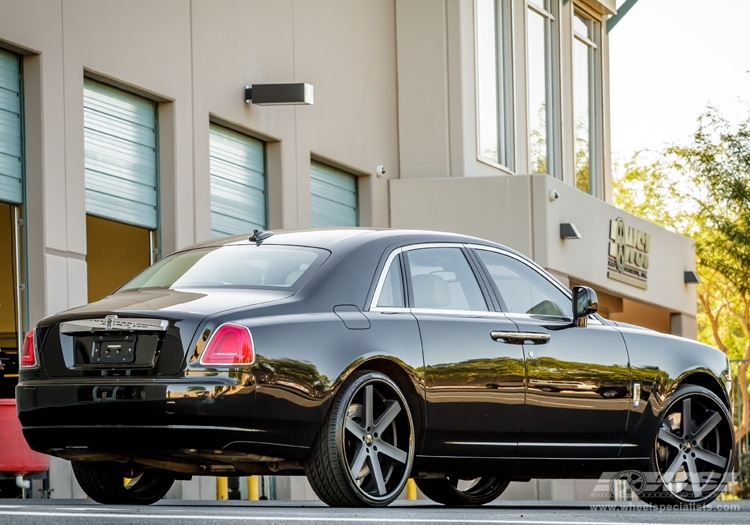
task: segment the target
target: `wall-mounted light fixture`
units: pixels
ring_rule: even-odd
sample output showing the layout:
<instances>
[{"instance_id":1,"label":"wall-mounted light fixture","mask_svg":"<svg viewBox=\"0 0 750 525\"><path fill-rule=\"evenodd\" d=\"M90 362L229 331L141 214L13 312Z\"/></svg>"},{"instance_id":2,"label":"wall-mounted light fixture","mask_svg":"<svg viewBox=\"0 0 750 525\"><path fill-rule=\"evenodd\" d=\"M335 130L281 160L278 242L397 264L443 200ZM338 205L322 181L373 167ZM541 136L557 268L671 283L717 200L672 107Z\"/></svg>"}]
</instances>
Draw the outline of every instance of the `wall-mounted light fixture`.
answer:
<instances>
[{"instance_id":1,"label":"wall-mounted light fixture","mask_svg":"<svg viewBox=\"0 0 750 525\"><path fill-rule=\"evenodd\" d=\"M684 283L687 284L696 284L700 283L700 281L699 277L696 272L691 270L692 271L684 271Z\"/></svg>"},{"instance_id":2,"label":"wall-mounted light fixture","mask_svg":"<svg viewBox=\"0 0 750 525\"><path fill-rule=\"evenodd\" d=\"M251 86L245 86L245 103L259 105L313 105L313 86L306 83L287 83L285 84L254 84Z\"/></svg>"},{"instance_id":3,"label":"wall-mounted light fixture","mask_svg":"<svg viewBox=\"0 0 750 525\"><path fill-rule=\"evenodd\" d=\"M563 239L581 239L582 237L580 233L575 224L571 223L560 223L560 237Z\"/></svg>"}]
</instances>

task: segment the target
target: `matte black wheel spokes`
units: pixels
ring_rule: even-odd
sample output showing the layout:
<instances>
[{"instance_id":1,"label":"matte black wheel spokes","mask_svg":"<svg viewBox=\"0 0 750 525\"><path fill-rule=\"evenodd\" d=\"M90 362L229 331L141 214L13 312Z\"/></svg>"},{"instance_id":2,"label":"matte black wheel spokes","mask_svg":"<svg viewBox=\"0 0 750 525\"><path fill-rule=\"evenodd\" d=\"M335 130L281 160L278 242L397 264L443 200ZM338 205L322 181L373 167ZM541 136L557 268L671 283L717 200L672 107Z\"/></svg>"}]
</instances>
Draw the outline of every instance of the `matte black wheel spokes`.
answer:
<instances>
[{"instance_id":1,"label":"matte black wheel spokes","mask_svg":"<svg viewBox=\"0 0 750 525\"><path fill-rule=\"evenodd\" d=\"M362 385L352 398L346 413L344 439L344 450L349 474L357 486L364 492L372 497L378 498L390 496L395 487L399 486L408 474L407 469L412 441L409 421L401 398L385 383L372 381Z\"/></svg>"},{"instance_id":2,"label":"matte black wheel spokes","mask_svg":"<svg viewBox=\"0 0 750 525\"><path fill-rule=\"evenodd\" d=\"M701 503L709 499L719 490L729 468L733 443L731 428L725 411L716 405L715 401L707 396L698 393L688 395L677 401L670 407L657 436L656 447L657 466L664 489L684 503Z\"/></svg>"},{"instance_id":3,"label":"matte black wheel spokes","mask_svg":"<svg viewBox=\"0 0 750 525\"><path fill-rule=\"evenodd\" d=\"M414 451L414 427L409 406L397 383L379 371L356 371L342 384L335 398L326 422L316 438L305 466L306 474L314 491L323 501L332 506L386 506L398 497L405 486L410 473Z\"/></svg>"}]
</instances>

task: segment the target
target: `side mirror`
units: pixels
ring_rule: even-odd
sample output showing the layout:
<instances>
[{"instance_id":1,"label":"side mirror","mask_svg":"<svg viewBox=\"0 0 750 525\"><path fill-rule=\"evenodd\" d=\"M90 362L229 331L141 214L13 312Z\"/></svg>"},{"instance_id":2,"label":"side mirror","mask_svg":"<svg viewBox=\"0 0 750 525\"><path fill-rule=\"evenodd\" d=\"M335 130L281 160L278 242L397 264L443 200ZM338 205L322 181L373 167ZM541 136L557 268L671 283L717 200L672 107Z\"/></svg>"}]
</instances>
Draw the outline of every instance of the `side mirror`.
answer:
<instances>
[{"instance_id":1,"label":"side mirror","mask_svg":"<svg viewBox=\"0 0 750 525\"><path fill-rule=\"evenodd\" d=\"M587 316L597 311L598 307L598 298L594 290L588 287L582 286L575 286L572 291L574 296L572 300L573 306L574 324L583 327L587 326Z\"/></svg>"}]
</instances>

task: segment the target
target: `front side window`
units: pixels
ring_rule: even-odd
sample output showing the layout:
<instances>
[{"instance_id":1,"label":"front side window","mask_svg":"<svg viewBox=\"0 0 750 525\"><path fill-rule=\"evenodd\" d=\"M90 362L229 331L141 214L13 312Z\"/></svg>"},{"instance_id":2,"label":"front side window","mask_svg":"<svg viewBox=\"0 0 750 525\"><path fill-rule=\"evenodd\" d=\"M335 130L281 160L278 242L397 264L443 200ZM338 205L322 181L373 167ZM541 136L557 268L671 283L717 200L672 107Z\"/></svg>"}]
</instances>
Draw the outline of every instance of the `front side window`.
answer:
<instances>
[{"instance_id":1,"label":"front side window","mask_svg":"<svg viewBox=\"0 0 750 525\"><path fill-rule=\"evenodd\" d=\"M460 248L424 248L406 251L411 283L412 308L417 308L453 310L488 311L487 306L476 278Z\"/></svg>"},{"instance_id":2,"label":"front side window","mask_svg":"<svg viewBox=\"0 0 750 525\"><path fill-rule=\"evenodd\" d=\"M528 265L512 257L488 250L477 250L476 252L490 275L498 291L504 312L572 318L572 305L571 301L564 292Z\"/></svg>"},{"instance_id":3,"label":"front side window","mask_svg":"<svg viewBox=\"0 0 750 525\"><path fill-rule=\"evenodd\" d=\"M573 20L573 98L575 125L575 184L578 189L601 198L601 176L600 143L599 120L600 96L599 35L601 23L576 10Z\"/></svg>"},{"instance_id":4,"label":"front side window","mask_svg":"<svg viewBox=\"0 0 750 525\"><path fill-rule=\"evenodd\" d=\"M556 77L557 61L556 14L553 10L554 6L552 0L527 0L527 59L528 93L529 165L530 173L546 173L559 178L560 174L556 166L558 134L554 132L558 125L557 112L557 91L553 81Z\"/></svg>"},{"instance_id":5,"label":"front side window","mask_svg":"<svg viewBox=\"0 0 750 525\"><path fill-rule=\"evenodd\" d=\"M513 170L512 70L511 39L511 13L510 0L476 0L476 56L477 90L478 154L480 159L509 168Z\"/></svg>"}]
</instances>

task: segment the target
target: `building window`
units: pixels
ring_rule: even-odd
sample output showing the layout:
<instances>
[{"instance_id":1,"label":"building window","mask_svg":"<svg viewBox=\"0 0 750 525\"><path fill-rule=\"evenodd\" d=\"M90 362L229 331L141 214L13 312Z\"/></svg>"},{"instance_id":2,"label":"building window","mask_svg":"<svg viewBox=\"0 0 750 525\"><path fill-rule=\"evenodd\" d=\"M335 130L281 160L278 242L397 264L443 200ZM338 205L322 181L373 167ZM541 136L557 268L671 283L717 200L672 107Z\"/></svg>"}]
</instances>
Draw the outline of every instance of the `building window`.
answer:
<instances>
[{"instance_id":1,"label":"building window","mask_svg":"<svg viewBox=\"0 0 750 525\"><path fill-rule=\"evenodd\" d=\"M211 122L209 130L211 215L212 238L250 232L258 228L266 229L267 225L267 188L265 152L265 142L215 124Z\"/></svg>"},{"instance_id":2,"label":"building window","mask_svg":"<svg viewBox=\"0 0 750 525\"><path fill-rule=\"evenodd\" d=\"M511 5L510 0L477 0L475 16L476 20L476 59L477 95L478 157L482 160L513 169L514 160L512 89Z\"/></svg>"},{"instance_id":3,"label":"building window","mask_svg":"<svg viewBox=\"0 0 750 525\"><path fill-rule=\"evenodd\" d=\"M557 40L556 3L551 0L527 0L527 55L529 154L529 169L531 173L546 173L561 178L558 167L559 135L558 100L557 77Z\"/></svg>"},{"instance_id":4,"label":"building window","mask_svg":"<svg viewBox=\"0 0 750 525\"><path fill-rule=\"evenodd\" d=\"M600 121L601 93L601 77L599 36L601 31L601 23L576 10L573 20L573 100L575 131L575 184L578 189L601 198L601 125Z\"/></svg>"},{"instance_id":5,"label":"building window","mask_svg":"<svg viewBox=\"0 0 750 525\"><path fill-rule=\"evenodd\" d=\"M351 174L319 162L311 161L311 227L343 226L358 226L358 200L357 177Z\"/></svg>"}]
</instances>

